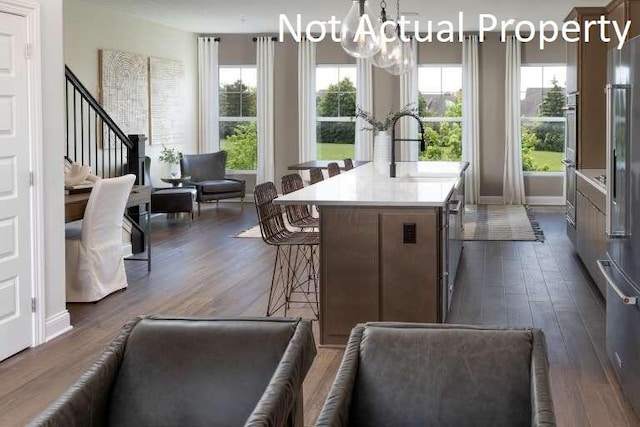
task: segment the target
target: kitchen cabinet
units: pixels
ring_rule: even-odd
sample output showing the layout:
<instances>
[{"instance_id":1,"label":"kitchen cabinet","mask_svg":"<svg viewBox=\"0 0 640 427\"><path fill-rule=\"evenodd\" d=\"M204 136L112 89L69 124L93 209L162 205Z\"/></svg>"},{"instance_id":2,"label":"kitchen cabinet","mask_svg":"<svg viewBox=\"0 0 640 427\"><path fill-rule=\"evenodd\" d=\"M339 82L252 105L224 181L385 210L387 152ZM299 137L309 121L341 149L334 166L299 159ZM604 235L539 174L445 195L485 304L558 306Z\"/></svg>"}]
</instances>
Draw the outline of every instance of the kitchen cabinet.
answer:
<instances>
[{"instance_id":1,"label":"kitchen cabinet","mask_svg":"<svg viewBox=\"0 0 640 427\"><path fill-rule=\"evenodd\" d=\"M577 252L583 263L604 297L606 298L606 281L597 265L598 260L606 259L607 255L606 216L606 196L591 183L578 173L577 182L577 203L576 218L577 240Z\"/></svg>"},{"instance_id":2,"label":"kitchen cabinet","mask_svg":"<svg viewBox=\"0 0 640 427\"><path fill-rule=\"evenodd\" d=\"M571 136L576 141L575 154L576 168L600 169L605 167L606 114L605 91L607 71L607 56L608 44L601 41L598 26L592 26L589 33L590 41L585 43L584 37L577 43L567 43L567 94L577 94L575 128L568 130L576 134ZM578 21L584 28L584 21L598 19L603 15L607 16L607 9L603 7L579 7L573 9L566 19Z\"/></svg>"},{"instance_id":3,"label":"kitchen cabinet","mask_svg":"<svg viewBox=\"0 0 640 427\"><path fill-rule=\"evenodd\" d=\"M632 21L627 40L629 40L638 35L640 35L640 0L614 0L607 6L608 18L612 21L616 21L621 28L623 28L627 21ZM610 33L614 30L610 29ZM614 34L610 34L611 37Z\"/></svg>"}]
</instances>

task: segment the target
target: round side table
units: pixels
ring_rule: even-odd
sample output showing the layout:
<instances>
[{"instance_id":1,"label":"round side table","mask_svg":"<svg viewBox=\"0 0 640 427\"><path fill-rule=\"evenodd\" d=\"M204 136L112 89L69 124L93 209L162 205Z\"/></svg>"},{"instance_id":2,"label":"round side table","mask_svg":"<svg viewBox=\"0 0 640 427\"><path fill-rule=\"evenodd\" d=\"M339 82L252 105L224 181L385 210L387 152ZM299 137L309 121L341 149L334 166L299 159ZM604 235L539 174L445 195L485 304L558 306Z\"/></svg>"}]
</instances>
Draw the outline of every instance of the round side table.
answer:
<instances>
[{"instance_id":1,"label":"round side table","mask_svg":"<svg viewBox=\"0 0 640 427\"><path fill-rule=\"evenodd\" d=\"M191 180L191 176L185 175L184 176L176 177L161 177L161 181L165 182L166 183L172 184L173 187L179 187L183 185L185 183Z\"/></svg>"}]
</instances>

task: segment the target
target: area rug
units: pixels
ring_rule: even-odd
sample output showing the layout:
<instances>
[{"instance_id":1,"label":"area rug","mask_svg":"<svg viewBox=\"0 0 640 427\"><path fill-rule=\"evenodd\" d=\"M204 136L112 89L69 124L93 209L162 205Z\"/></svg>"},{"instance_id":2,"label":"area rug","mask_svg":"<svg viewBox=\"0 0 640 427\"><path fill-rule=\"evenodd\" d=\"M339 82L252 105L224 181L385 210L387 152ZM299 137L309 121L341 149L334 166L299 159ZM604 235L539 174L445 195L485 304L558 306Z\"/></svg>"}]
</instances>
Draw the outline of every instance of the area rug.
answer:
<instances>
[{"instance_id":1,"label":"area rug","mask_svg":"<svg viewBox=\"0 0 640 427\"><path fill-rule=\"evenodd\" d=\"M484 205L468 205L465 210L463 240L504 241L544 241L544 233L537 223L529 207L525 206Z\"/></svg>"},{"instance_id":2,"label":"area rug","mask_svg":"<svg viewBox=\"0 0 640 427\"><path fill-rule=\"evenodd\" d=\"M260 227L259 225L253 227L243 231L235 235L234 237L241 238L260 238L262 237Z\"/></svg>"}]
</instances>

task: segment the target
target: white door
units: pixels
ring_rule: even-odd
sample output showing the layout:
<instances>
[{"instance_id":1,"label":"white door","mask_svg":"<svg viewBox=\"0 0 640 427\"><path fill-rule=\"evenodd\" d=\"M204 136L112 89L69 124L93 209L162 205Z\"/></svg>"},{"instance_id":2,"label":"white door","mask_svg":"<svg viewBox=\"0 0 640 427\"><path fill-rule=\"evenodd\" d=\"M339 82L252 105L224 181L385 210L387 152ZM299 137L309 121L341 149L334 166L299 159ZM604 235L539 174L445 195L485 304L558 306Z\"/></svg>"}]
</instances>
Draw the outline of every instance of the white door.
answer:
<instances>
[{"instance_id":1,"label":"white door","mask_svg":"<svg viewBox=\"0 0 640 427\"><path fill-rule=\"evenodd\" d=\"M31 201L29 177L30 163L29 107L27 55L27 18L5 13L0 13L0 361L30 346L32 341L32 324L31 299L32 292L31 255Z\"/></svg>"}]
</instances>

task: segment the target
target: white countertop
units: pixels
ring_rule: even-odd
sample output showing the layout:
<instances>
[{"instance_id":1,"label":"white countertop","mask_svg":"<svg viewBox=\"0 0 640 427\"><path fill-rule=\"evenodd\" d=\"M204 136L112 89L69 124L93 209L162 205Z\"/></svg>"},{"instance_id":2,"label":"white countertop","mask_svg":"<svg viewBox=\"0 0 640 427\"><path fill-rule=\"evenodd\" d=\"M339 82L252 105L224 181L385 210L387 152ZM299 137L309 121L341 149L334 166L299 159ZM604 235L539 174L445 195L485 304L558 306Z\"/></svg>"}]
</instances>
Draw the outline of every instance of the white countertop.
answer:
<instances>
[{"instance_id":1,"label":"white countertop","mask_svg":"<svg viewBox=\"0 0 640 427\"><path fill-rule=\"evenodd\" d=\"M461 175L469 165L465 162L397 162L397 178L389 178L389 166L369 163L287 195L278 197L275 201L276 204L306 204L330 206L384 206L407 207L443 207L447 202Z\"/></svg>"},{"instance_id":2,"label":"white countertop","mask_svg":"<svg viewBox=\"0 0 640 427\"><path fill-rule=\"evenodd\" d=\"M575 172L584 178L588 182L598 190L606 195L607 190L605 185L601 182L595 178L602 175L606 175L606 169L579 169Z\"/></svg>"}]
</instances>

